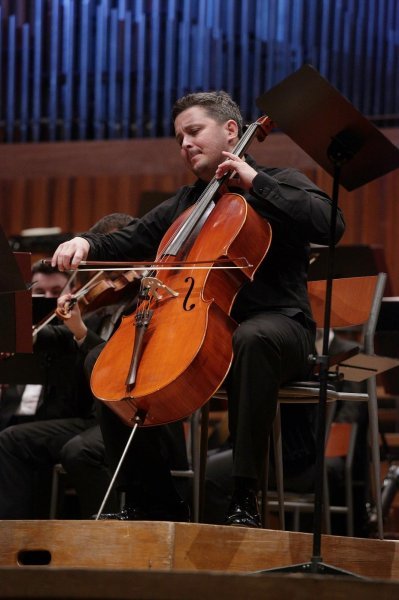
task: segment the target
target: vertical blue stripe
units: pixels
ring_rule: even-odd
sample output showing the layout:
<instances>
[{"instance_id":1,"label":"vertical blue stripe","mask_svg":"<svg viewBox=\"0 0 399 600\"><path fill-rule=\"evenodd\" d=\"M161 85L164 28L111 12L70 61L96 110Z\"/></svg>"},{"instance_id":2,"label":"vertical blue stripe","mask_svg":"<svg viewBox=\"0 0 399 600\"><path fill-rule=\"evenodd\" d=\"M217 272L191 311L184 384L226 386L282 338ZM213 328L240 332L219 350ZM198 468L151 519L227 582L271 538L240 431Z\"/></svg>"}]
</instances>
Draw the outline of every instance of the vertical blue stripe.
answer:
<instances>
[{"instance_id":1,"label":"vertical blue stripe","mask_svg":"<svg viewBox=\"0 0 399 600\"><path fill-rule=\"evenodd\" d=\"M190 79L190 40L191 18L191 9L192 3L188 0L183 0L183 7L182 20L179 27L179 42L178 73L178 88L177 86L178 98L190 91L190 87L189 83Z\"/></svg>"},{"instance_id":2,"label":"vertical blue stripe","mask_svg":"<svg viewBox=\"0 0 399 600\"><path fill-rule=\"evenodd\" d=\"M367 75L364 66L364 57L366 54L365 48L366 42L366 3L362 1L359 1L356 7L356 18L355 41L353 49L353 69L351 75L353 82L353 91L352 100L355 106L361 107L362 82Z\"/></svg>"},{"instance_id":3,"label":"vertical blue stripe","mask_svg":"<svg viewBox=\"0 0 399 600\"><path fill-rule=\"evenodd\" d=\"M262 59L263 49L265 42L265 36L264 36L266 21L266 14L267 4L258 0L256 4L255 27L255 37L253 59L253 67L254 75L252 84L253 94L255 99L260 95L265 92L262 85L262 75L263 61ZM252 108L250 121L255 121L257 116L254 111L258 111L256 105Z\"/></svg>"},{"instance_id":4,"label":"vertical blue stripe","mask_svg":"<svg viewBox=\"0 0 399 600\"><path fill-rule=\"evenodd\" d=\"M20 136L21 142L26 142L28 138L28 124L29 120L28 103L30 89L29 82L29 43L30 29L29 24L25 23L22 27L22 46L20 92Z\"/></svg>"},{"instance_id":5,"label":"vertical blue stripe","mask_svg":"<svg viewBox=\"0 0 399 600\"><path fill-rule=\"evenodd\" d=\"M209 67L209 63L207 59L209 48L206 32L206 18L207 0L198 0L195 30L193 30L193 38L194 42L201 51L194 52L191 66L190 83L190 89L192 90L209 89L209 69L205 69L205 65Z\"/></svg>"},{"instance_id":6,"label":"vertical blue stripe","mask_svg":"<svg viewBox=\"0 0 399 600\"><path fill-rule=\"evenodd\" d=\"M236 59L235 44L235 21L234 17L235 13L234 6L234 0L227 0L222 4L222 8L226 22L226 37L227 51L226 60L227 64L226 83L226 91L232 95L234 95L235 87L235 83L237 75L236 70L236 64L235 57Z\"/></svg>"},{"instance_id":7,"label":"vertical blue stripe","mask_svg":"<svg viewBox=\"0 0 399 600\"><path fill-rule=\"evenodd\" d=\"M6 104L7 108L6 125L6 138L8 142L13 142L14 140L15 105L15 81L16 75L15 71L16 67L16 20L15 15L11 15L8 19L8 25L9 31L7 52L8 50L7 75L7 97Z\"/></svg>"},{"instance_id":8,"label":"vertical blue stripe","mask_svg":"<svg viewBox=\"0 0 399 600\"><path fill-rule=\"evenodd\" d=\"M163 71L164 75L163 84L162 123L162 135L171 135L172 131L171 124L171 110L172 104L176 99L176 90L174 86L174 82L176 77L175 54L177 42L176 11L177 11L176 0L168 0L167 9L165 35L164 56Z\"/></svg>"},{"instance_id":9,"label":"vertical blue stripe","mask_svg":"<svg viewBox=\"0 0 399 600\"><path fill-rule=\"evenodd\" d=\"M248 65L249 52L248 43L248 33L249 25L248 4L244 2L241 8L240 29L241 51L241 65ZM248 73L246 68L240 68L238 80L240 84L239 94L236 98L238 101L244 114L248 114L248 97L249 93L248 86Z\"/></svg>"},{"instance_id":10,"label":"vertical blue stripe","mask_svg":"<svg viewBox=\"0 0 399 600\"><path fill-rule=\"evenodd\" d=\"M135 25L136 39L133 47L135 48L136 54L134 64L134 70L136 77L135 110L135 132L138 137L142 137L145 131L144 114L145 75L145 45L146 17L143 11L143 4L142 0L137 0L134 2L135 10Z\"/></svg>"},{"instance_id":11,"label":"vertical blue stripe","mask_svg":"<svg viewBox=\"0 0 399 600\"><path fill-rule=\"evenodd\" d=\"M103 67L105 43L105 25L104 2L102 2L96 6L96 33L95 46L94 69L94 135L95 139L102 139L104 136L104 110L103 75Z\"/></svg>"},{"instance_id":12,"label":"vertical blue stripe","mask_svg":"<svg viewBox=\"0 0 399 600\"><path fill-rule=\"evenodd\" d=\"M5 52L3 50L3 28L1 25L5 19L2 8L0 5L0 57L4 56ZM2 68L0 68L0 122L2 121L3 117L2 106L3 108L2 95L1 91L2 89L3 77Z\"/></svg>"},{"instance_id":13,"label":"vertical blue stripe","mask_svg":"<svg viewBox=\"0 0 399 600\"><path fill-rule=\"evenodd\" d=\"M132 65L132 15L130 11L125 12L124 25L123 58L122 101L122 116L121 123L122 137L127 138L130 134L131 101L131 90L130 77Z\"/></svg>"},{"instance_id":14,"label":"vertical blue stripe","mask_svg":"<svg viewBox=\"0 0 399 600\"><path fill-rule=\"evenodd\" d=\"M330 29L332 21L331 10L331 1L327 2L323 2L321 9L321 42L319 50L320 54L319 66L320 72L324 77L327 77L330 69L331 51L329 42L330 40ZM314 64L312 59L309 60Z\"/></svg>"},{"instance_id":15,"label":"vertical blue stripe","mask_svg":"<svg viewBox=\"0 0 399 600\"><path fill-rule=\"evenodd\" d=\"M160 4L159 0L153 0L152 5L151 18L150 63L150 81L149 122L149 135L155 137L157 134L157 124L159 116L158 112L159 76L159 62L161 58L160 45Z\"/></svg>"},{"instance_id":16,"label":"vertical blue stripe","mask_svg":"<svg viewBox=\"0 0 399 600\"><path fill-rule=\"evenodd\" d=\"M49 76L48 103L48 130L49 140L56 141L57 127L58 101L58 82L59 74L58 69L59 47L59 0L54 0L51 6L50 20L51 26L50 30L49 51L49 62L48 60Z\"/></svg>"},{"instance_id":17,"label":"vertical blue stripe","mask_svg":"<svg viewBox=\"0 0 399 600\"><path fill-rule=\"evenodd\" d=\"M82 140L86 138L87 132L88 106L88 89L89 67L89 46L91 42L91 24L89 20L90 12L90 0L82 0L80 10L80 30L78 39L79 43L79 73L78 106L78 138Z\"/></svg>"},{"instance_id":18,"label":"vertical blue stripe","mask_svg":"<svg viewBox=\"0 0 399 600\"><path fill-rule=\"evenodd\" d=\"M224 48L225 34L223 30L221 22L222 4L221 0L214 0L213 7L214 11L212 20L213 34L211 54L211 58L213 66L213 70L211 84L212 89L221 90L224 86L224 76L226 64L226 53Z\"/></svg>"},{"instance_id":19,"label":"vertical blue stripe","mask_svg":"<svg viewBox=\"0 0 399 600\"><path fill-rule=\"evenodd\" d=\"M363 111L368 115L372 113L372 102L374 82L375 73L374 64L372 59L375 52L374 37L375 25L377 16L375 12L375 7L374 0L369 0L368 7L368 11L366 23L366 29L367 33L366 38L366 45L364 58L365 64L365 76L363 82Z\"/></svg>"},{"instance_id":20,"label":"vertical blue stripe","mask_svg":"<svg viewBox=\"0 0 399 600\"><path fill-rule=\"evenodd\" d=\"M116 138L118 130L117 123L117 67L118 45L118 13L114 8L110 13L110 27L109 44L108 83L108 135L110 139Z\"/></svg>"},{"instance_id":21,"label":"vertical blue stripe","mask_svg":"<svg viewBox=\"0 0 399 600\"><path fill-rule=\"evenodd\" d=\"M32 121L32 139L36 142L40 140L41 128L41 121L42 95L41 91L42 81L42 46L43 42L42 35L43 11L43 4L42 0L35 0L34 5L33 44L33 83L32 90L33 94Z\"/></svg>"},{"instance_id":22,"label":"vertical blue stripe","mask_svg":"<svg viewBox=\"0 0 399 600\"><path fill-rule=\"evenodd\" d=\"M392 50L392 59L391 63L392 67L392 96L391 103L388 110L391 114L395 113L395 110L398 111L399 101L399 7L396 0L392 0L393 10L394 15L391 21L391 26L389 36L390 46Z\"/></svg>"},{"instance_id":23,"label":"vertical blue stripe","mask_svg":"<svg viewBox=\"0 0 399 600\"><path fill-rule=\"evenodd\" d=\"M64 140L71 140L72 128L73 106L72 107L74 87L74 56L75 52L74 41L74 20L75 5L72 0L64 0L64 7L63 38L63 69L65 80L63 97L64 99L64 117L63 121L64 127Z\"/></svg>"},{"instance_id":24,"label":"vertical blue stripe","mask_svg":"<svg viewBox=\"0 0 399 600\"><path fill-rule=\"evenodd\" d=\"M374 85L374 89L372 109L372 114L380 114L383 112L382 97L385 90L385 83L384 79L386 65L385 64L385 41L384 34L387 29L388 24L386 21L386 4L379 2L377 8L377 19L375 31L376 39L376 48L375 52L376 68Z\"/></svg>"}]
</instances>

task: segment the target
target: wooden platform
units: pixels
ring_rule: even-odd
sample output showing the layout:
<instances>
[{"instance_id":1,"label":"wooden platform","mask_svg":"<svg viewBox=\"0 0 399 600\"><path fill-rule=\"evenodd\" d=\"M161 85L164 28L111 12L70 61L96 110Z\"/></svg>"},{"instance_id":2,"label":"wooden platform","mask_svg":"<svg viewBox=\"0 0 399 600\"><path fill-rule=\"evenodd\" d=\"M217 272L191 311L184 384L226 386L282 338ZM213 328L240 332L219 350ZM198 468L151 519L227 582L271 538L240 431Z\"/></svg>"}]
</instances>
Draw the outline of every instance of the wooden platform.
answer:
<instances>
[{"instance_id":1,"label":"wooden platform","mask_svg":"<svg viewBox=\"0 0 399 600\"><path fill-rule=\"evenodd\" d=\"M262 574L256 572L286 565L309 563L312 551L312 536L308 534L267 530L242 529L208 525L149 522L39 521L0 521L0 598L139 598L156 600L163 598L260 598L293 600L297 598L342 599L351 596L351 600L373 600L377 592L379 600L399 596L399 542L329 536L323 536L322 545L323 562L371 580L338 576Z\"/></svg>"}]
</instances>

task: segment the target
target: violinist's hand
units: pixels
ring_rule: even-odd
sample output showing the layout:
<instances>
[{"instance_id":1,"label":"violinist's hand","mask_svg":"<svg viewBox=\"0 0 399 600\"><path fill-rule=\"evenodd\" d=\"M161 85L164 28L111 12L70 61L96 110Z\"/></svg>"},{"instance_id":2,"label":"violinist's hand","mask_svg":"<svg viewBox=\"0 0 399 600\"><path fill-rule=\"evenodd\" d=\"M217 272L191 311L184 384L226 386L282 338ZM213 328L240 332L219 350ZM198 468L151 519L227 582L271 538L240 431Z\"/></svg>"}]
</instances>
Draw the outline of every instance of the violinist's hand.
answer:
<instances>
[{"instance_id":1,"label":"violinist's hand","mask_svg":"<svg viewBox=\"0 0 399 600\"><path fill-rule=\"evenodd\" d=\"M87 334L87 328L82 319L81 312L77 301L71 307L70 303L74 296L69 293L68 294L64 294L57 299L57 315L64 320L64 323L72 333L77 341L82 340Z\"/></svg>"},{"instance_id":2,"label":"violinist's hand","mask_svg":"<svg viewBox=\"0 0 399 600\"><path fill-rule=\"evenodd\" d=\"M81 261L87 258L90 248L89 242L85 239L80 237L76 237L71 240L60 244L56 250L52 258L52 266L57 267L61 271L73 269L77 268Z\"/></svg>"},{"instance_id":3,"label":"violinist's hand","mask_svg":"<svg viewBox=\"0 0 399 600\"><path fill-rule=\"evenodd\" d=\"M257 173L258 172L242 159L227 151L223 151L223 155L226 156L226 160L218 165L215 175L217 179L221 178L227 171L235 172L231 180L238 187L249 190L252 186L252 182Z\"/></svg>"}]
</instances>

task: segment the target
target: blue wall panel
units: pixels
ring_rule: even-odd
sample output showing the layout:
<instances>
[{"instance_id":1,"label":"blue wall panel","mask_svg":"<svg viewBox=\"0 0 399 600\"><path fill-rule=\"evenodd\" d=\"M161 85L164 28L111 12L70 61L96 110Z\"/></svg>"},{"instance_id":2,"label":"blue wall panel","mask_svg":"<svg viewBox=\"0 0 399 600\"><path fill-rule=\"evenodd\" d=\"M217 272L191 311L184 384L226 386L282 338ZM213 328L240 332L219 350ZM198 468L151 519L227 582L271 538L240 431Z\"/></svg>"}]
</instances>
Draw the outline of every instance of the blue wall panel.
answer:
<instances>
[{"instance_id":1,"label":"blue wall panel","mask_svg":"<svg viewBox=\"0 0 399 600\"><path fill-rule=\"evenodd\" d=\"M310 63L364 113L379 125L399 125L399 2L395 0L18 0L0 0L0 142L49 140L126 138L171 135L170 112L174 99L190 91L225 88L238 101L247 120L252 122L258 115L255 101L258 96L306 63Z\"/></svg>"}]
</instances>

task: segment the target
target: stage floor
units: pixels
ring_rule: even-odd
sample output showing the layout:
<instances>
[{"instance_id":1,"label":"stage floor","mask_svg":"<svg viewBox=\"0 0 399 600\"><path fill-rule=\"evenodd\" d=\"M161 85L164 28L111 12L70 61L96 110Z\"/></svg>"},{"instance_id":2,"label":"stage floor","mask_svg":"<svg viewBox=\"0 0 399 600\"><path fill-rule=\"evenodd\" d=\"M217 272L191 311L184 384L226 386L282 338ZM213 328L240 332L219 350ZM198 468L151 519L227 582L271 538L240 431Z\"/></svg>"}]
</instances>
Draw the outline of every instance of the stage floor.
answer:
<instances>
[{"instance_id":1,"label":"stage floor","mask_svg":"<svg viewBox=\"0 0 399 600\"><path fill-rule=\"evenodd\" d=\"M153 600L175 598L248 598L287 599L306 598L368 600L399 597L399 546L397 541L322 536L322 562L351 573L355 577L274 573L258 574L263 570L311 562L313 535L301 533L169 522L55 521L0 521L0 598L149 598Z\"/></svg>"}]
</instances>

